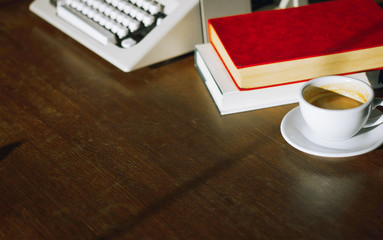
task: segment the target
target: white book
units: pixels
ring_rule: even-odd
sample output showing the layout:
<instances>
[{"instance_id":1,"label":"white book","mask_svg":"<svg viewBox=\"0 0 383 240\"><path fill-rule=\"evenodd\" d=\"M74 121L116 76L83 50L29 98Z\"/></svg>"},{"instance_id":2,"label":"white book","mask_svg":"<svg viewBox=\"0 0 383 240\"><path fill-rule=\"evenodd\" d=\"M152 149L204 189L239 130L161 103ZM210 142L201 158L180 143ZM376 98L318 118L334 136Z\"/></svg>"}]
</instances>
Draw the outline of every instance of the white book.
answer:
<instances>
[{"instance_id":1,"label":"white book","mask_svg":"<svg viewBox=\"0 0 383 240\"><path fill-rule=\"evenodd\" d=\"M275 86L264 88L249 90L239 90L233 81L230 75L210 43L204 44L196 45L195 50L195 65L198 70L218 109L221 115L231 114L282 105L296 103L298 102L298 94L304 82ZM383 84L379 81L380 71L370 71L368 72L362 72L348 75L348 76L360 79L371 84L375 88L381 87Z\"/></svg>"}]
</instances>

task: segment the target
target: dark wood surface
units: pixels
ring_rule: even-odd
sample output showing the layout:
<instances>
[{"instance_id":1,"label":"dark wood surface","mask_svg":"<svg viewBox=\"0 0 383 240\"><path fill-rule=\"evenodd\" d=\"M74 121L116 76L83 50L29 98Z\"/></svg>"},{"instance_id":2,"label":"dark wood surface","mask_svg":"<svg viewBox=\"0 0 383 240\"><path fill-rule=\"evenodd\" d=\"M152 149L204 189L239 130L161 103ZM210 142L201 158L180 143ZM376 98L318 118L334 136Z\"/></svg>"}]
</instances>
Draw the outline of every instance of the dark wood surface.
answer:
<instances>
[{"instance_id":1,"label":"dark wood surface","mask_svg":"<svg viewBox=\"0 0 383 240\"><path fill-rule=\"evenodd\" d=\"M167 63L142 69L129 73L122 72L39 18L28 10L29 1L2 1L0 10L0 239L383 239L383 147L361 156L345 158L325 158L308 155L292 148L281 136L280 125L282 119L296 104L225 116L220 116L194 66L193 55L188 55Z\"/></svg>"}]
</instances>

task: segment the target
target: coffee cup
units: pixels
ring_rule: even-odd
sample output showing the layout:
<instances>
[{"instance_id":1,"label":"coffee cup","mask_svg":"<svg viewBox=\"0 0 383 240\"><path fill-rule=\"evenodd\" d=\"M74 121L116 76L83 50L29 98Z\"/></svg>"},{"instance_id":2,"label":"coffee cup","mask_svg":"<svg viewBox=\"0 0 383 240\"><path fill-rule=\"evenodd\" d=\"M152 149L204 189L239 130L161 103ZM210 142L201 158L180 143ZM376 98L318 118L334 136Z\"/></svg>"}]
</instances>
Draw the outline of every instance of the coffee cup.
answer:
<instances>
[{"instance_id":1,"label":"coffee cup","mask_svg":"<svg viewBox=\"0 0 383 240\"><path fill-rule=\"evenodd\" d=\"M326 76L313 79L307 82L303 85L299 94L299 107L304 120L313 133L322 138L328 140L345 140L352 137L365 127L372 127L383 123L383 116L381 115L376 119L369 119L372 110L378 106L383 106L383 99L379 98L375 98L374 91L370 85L360 80L344 76Z\"/></svg>"}]
</instances>

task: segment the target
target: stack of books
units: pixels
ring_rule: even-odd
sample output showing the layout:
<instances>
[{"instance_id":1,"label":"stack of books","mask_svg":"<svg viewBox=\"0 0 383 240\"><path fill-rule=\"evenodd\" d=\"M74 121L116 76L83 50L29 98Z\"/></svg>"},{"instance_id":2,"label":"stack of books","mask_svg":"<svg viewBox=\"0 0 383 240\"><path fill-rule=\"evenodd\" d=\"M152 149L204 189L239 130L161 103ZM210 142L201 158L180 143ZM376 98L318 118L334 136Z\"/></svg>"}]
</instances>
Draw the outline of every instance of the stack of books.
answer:
<instances>
[{"instance_id":1,"label":"stack of books","mask_svg":"<svg viewBox=\"0 0 383 240\"><path fill-rule=\"evenodd\" d=\"M349 75L370 82L375 87L379 87L380 71L375 69L383 69L383 14L383 10L372 0L338 0L313 4L301 7L266 11L212 19L208 21L210 43L197 45L195 49L195 63L198 70L219 110L222 115L297 102L298 92L303 84L310 79L327 75Z\"/></svg>"}]
</instances>

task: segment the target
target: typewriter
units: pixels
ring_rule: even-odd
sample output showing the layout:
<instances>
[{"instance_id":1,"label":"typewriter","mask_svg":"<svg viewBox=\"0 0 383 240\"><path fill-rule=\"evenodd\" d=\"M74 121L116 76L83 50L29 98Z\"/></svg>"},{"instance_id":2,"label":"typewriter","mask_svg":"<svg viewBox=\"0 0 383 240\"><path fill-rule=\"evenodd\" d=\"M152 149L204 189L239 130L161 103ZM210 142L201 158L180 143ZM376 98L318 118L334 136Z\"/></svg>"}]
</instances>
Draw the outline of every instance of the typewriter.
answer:
<instances>
[{"instance_id":1,"label":"typewriter","mask_svg":"<svg viewBox=\"0 0 383 240\"><path fill-rule=\"evenodd\" d=\"M193 51L195 45L202 42L201 20L199 0L35 0L30 6L30 10L103 58L123 71L127 72Z\"/></svg>"}]
</instances>

